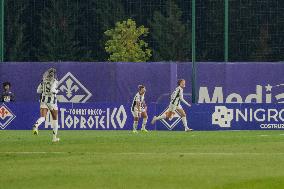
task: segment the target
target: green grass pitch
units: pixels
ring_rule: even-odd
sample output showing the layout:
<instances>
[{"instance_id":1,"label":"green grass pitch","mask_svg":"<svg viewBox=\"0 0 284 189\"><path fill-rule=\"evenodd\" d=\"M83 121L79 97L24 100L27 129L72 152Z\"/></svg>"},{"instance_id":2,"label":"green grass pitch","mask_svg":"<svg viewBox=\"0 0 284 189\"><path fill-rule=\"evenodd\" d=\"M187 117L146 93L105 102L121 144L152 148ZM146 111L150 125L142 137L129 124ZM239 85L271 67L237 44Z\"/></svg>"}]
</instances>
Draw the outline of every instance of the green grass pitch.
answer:
<instances>
[{"instance_id":1,"label":"green grass pitch","mask_svg":"<svg viewBox=\"0 0 284 189\"><path fill-rule=\"evenodd\" d=\"M51 144L51 131L40 131L39 136L33 136L31 131L0 131L0 189L43 189L50 188L55 189L60 188L67 189L88 188L97 189L102 188L129 189L148 188L174 189L181 188L205 189L216 188L226 188L230 189L239 188L256 188L271 189L284 188L284 131L229 131L201 132L197 131L188 133L184 132L155 131L147 133L134 134L129 131L59 131L61 142L56 144Z\"/></svg>"}]
</instances>

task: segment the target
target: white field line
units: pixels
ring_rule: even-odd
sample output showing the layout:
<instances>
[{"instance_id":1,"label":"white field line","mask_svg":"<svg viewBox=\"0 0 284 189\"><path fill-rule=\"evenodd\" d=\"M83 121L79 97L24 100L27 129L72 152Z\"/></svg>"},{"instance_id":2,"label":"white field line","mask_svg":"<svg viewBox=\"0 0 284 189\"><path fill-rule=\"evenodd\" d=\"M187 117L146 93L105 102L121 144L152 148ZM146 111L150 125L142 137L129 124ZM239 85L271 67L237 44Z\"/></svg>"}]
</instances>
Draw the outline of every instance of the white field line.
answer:
<instances>
[{"instance_id":1,"label":"white field line","mask_svg":"<svg viewBox=\"0 0 284 189\"><path fill-rule=\"evenodd\" d=\"M267 153L259 153L239 152L168 152L170 153L164 152L108 152L104 153L100 152L43 152L45 151L37 152L30 152L26 151L20 152L14 152L10 151L12 152L0 152L0 154L14 154L19 155L38 154L72 154L95 155L166 155L164 156L171 155L197 155L212 156L217 155L215 156L222 155L226 156L243 155L284 155L284 151L283 153L279 152L273 153L269 152Z\"/></svg>"},{"instance_id":2,"label":"white field line","mask_svg":"<svg viewBox=\"0 0 284 189\"><path fill-rule=\"evenodd\" d=\"M0 152L0 154L60 154L69 153L67 152L36 152L32 151L28 152L28 151L17 152L9 151L11 152L7 151L9 152Z\"/></svg>"}]
</instances>

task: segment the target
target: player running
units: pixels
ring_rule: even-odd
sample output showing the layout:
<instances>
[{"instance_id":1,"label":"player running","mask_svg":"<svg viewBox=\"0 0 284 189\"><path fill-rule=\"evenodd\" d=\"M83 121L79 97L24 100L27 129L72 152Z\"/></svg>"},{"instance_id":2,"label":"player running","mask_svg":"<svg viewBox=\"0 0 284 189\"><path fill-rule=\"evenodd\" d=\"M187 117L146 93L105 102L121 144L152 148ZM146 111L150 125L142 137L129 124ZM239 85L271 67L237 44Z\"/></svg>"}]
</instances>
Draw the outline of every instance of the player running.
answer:
<instances>
[{"instance_id":1,"label":"player running","mask_svg":"<svg viewBox=\"0 0 284 189\"><path fill-rule=\"evenodd\" d=\"M175 113L176 110L181 116L182 121L185 128L185 131L191 131L193 130L189 128L187 124L186 114L181 105L180 102L182 102L188 106L190 107L191 105L183 99L183 90L185 87L185 81L184 79L180 79L177 84L179 84L173 93L172 92L170 104L167 113L159 116L158 117L154 116L151 122L151 124L154 124L157 120L166 119L170 119Z\"/></svg>"},{"instance_id":2,"label":"player running","mask_svg":"<svg viewBox=\"0 0 284 189\"><path fill-rule=\"evenodd\" d=\"M56 69L52 68L49 68L43 75L42 81L39 85L37 89L37 93L41 94L40 99L40 117L36 122L33 127L33 133L38 136L38 127L45 121L48 110L50 111L52 116L53 136L52 142L58 142L60 138L57 138L58 126L58 114L57 99L56 95L58 92L57 88L58 84L56 72Z\"/></svg>"},{"instance_id":3,"label":"player running","mask_svg":"<svg viewBox=\"0 0 284 189\"><path fill-rule=\"evenodd\" d=\"M146 128L147 118L148 120L147 111L147 107L145 103L144 97L146 90L145 86L141 85L138 86L138 91L134 98L132 103L131 110L133 117L134 117L133 130L134 133L138 133L137 130L138 122L140 117L144 118L143 119L141 131L144 132L148 132Z\"/></svg>"}]
</instances>

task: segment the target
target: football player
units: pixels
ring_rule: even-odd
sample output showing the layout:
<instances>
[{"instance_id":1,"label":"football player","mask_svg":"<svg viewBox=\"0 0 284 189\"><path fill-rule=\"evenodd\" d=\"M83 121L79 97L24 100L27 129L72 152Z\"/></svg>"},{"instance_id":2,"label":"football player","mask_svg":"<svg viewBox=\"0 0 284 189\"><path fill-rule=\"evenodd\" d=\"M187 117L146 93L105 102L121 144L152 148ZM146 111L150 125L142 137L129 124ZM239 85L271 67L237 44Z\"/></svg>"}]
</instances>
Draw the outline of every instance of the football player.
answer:
<instances>
[{"instance_id":1,"label":"football player","mask_svg":"<svg viewBox=\"0 0 284 189\"><path fill-rule=\"evenodd\" d=\"M56 71L57 70L53 68L49 68L43 75L42 80L37 89L37 93L41 94L40 95L40 117L36 122L33 127L33 133L38 136L38 129L41 124L45 121L48 110L49 110L52 116L53 136L52 142L58 142L60 138L57 138L58 126L58 113L57 98L58 88L57 90L58 84Z\"/></svg>"},{"instance_id":2,"label":"football player","mask_svg":"<svg viewBox=\"0 0 284 189\"><path fill-rule=\"evenodd\" d=\"M131 111L134 118L133 128L133 132L136 133L137 133L137 129L139 118L141 118L142 116L143 119L141 131L144 132L148 132L146 128L146 125L148 117L147 112L147 108L144 97L146 90L145 86L143 85L139 85L138 87L138 91L133 100L131 108Z\"/></svg>"},{"instance_id":3,"label":"football player","mask_svg":"<svg viewBox=\"0 0 284 189\"><path fill-rule=\"evenodd\" d=\"M193 130L189 128L187 124L187 121L186 114L180 103L181 102L182 102L188 106L191 107L191 105L183 99L183 90L185 87L185 83L187 82L183 79L179 79L177 85L178 83L178 85L174 91L171 96L171 100L169 105L168 112L165 112L167 113L160 116L154 116L151 122L151 124L154 124L157 120L166 119L170 119L175 113L176 110L181 116L182 121L185 128L185 131L191 131Z\"/></svg>"}]
</instances>

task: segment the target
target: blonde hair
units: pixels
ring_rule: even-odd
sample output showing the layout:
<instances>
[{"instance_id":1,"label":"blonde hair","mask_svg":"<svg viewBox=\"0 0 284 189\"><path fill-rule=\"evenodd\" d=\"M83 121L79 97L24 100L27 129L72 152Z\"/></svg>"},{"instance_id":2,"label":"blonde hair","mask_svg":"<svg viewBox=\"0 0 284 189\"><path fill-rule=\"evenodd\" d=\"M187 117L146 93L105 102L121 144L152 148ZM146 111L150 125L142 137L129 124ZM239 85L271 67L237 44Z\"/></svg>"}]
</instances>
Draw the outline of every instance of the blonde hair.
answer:
<instances>
[{"instance_id":1,"label":"blonde hair","mask_svg":"<svg viewBox=\"0 0 284 189\"><path fill-rule=\"evenodd\" d=\"M57 78L56 73L56 69L54 68L49 68L48 70L44 72L43 76L43 80L52 80Z\"/></svg>"},{"instance_id":2,"label":"blonde hair","mask_svg":"<svg viewBox=\"0 0 284 189\"><path fill-rule=\"evenodd\" d=\"M178 87L182 81L185 81L185 79L179 79L177 83Z\"/></svg>"}]
</instances>

